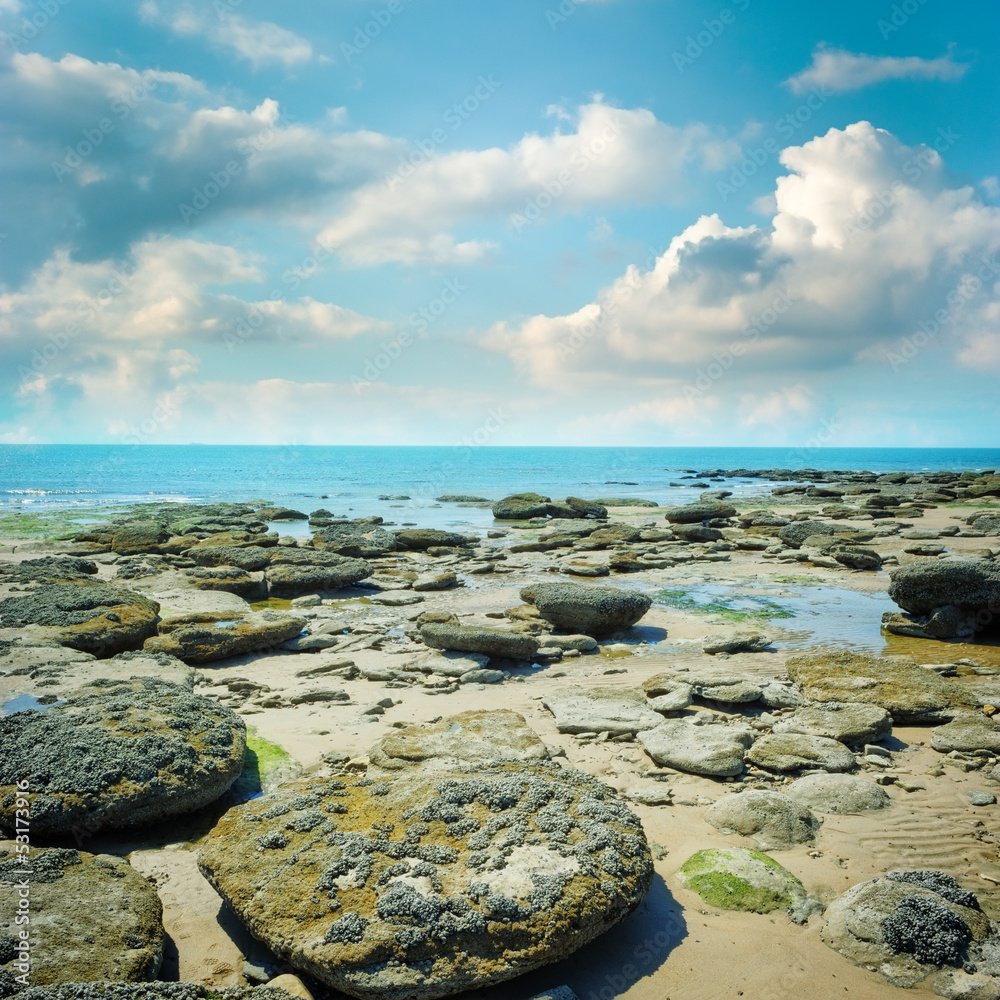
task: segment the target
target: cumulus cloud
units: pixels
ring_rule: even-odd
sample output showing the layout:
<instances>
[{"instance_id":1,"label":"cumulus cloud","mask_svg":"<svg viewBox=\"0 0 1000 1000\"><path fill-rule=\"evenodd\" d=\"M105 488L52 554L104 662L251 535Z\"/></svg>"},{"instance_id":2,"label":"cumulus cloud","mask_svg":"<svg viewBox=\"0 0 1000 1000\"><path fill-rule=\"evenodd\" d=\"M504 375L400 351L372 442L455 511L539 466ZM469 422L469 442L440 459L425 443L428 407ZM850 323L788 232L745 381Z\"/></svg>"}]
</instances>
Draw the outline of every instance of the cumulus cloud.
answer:
<instances>
[{"instance_id":1,"label":"cumulus cloud","mask_svg":"<svg viewBox=\"0 0 1000 1000\"><path fill-rule=\"evenodd\" d=\"M267 64L280 64L288 67L310 60L313 54L309 41L271 22L252 20L234 12L229 5L216 3L211 13L207 5L159 3L148 0L139 8L144 21L166 25L173 33L182 36L204 38L219 47L230 50L251 63L255 69Z\"/></svg>"},{"instance_id":2,"label":"cumulus cloud","mask_svg":"<svg viewBox=\"0 0 1000 1000\"><path fill-rule=\"evenodd\" d=\"M967 363L973 350L980 363L996 356L995 344L1000 240L1000 210L978 201L972 187L949 187L940 154L930 147L908 147L890 134L863 121L782 151L781 162L791 172L777 180L774 194L776 211L770 227L729 227L716 215L702 217L677 236L648 272L635 267L574 313L498 323L481 339L486 348L509 355L524 374L538 385L614 384L622 379L659 380L658 394L704 398L765 373L782 396L745 406L744 419L764 419L779 406L805 405L805 397L787 389L802 384L801 373L847 366L860 357L884 361L900 349L905 337L936 326L932 344L949 346Z\"/></svg>"},{"instance_id":3,"label":"cumulus cloud","mask_svg":"<svg viewBox=\"0 0 1000 1000\"><path fill-rule=\"evenodd\" d=\"M794 93L804 93L817 86L836 92L853 91L889 80L938 80L947 81L960 79L969 68L969 64L956 62L951 52L937 58L873 56L820 46L813 53L811 65L785 81Z\"/></svg>"},{"instance_id":4,"label":"cumulus cloud","mask_svg":"<svg viewBox=\"0 0 1000 1000\"><path fill-rule=\"evenodd\" d=\"M510 149L465 150L436 154L414 149L400 155L394 169L377 182L364 185L351 196L346 208L321 232L320 240L359 266L394 261L405 263L469 263L491 252L495 244L481 239L461 239L454 232L472 222L485 220L506 223L515 234L549 214L575 213L594 207L674 198L687 185L685 169L719 170L737 156L739 146L716 135L706 125L669 126L644 109L618 109L597 99L577 109L575 130L566 133L557 128L551 135L528 134Z\"/></svg>"}]
</instances>

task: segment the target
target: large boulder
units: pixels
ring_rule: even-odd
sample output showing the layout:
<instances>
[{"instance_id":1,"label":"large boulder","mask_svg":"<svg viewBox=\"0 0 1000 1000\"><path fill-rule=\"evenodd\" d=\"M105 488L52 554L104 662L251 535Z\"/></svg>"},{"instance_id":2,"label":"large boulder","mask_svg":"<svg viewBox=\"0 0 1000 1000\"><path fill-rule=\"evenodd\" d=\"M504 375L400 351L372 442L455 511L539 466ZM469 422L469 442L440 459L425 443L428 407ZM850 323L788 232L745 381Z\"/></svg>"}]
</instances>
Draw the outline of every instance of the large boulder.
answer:
<instances>
[{"instance_id":1,"label":"large boulder","mask_svg":"<svg viewBox=\"0 0 1000 1000\"><path fill-rule=\"evenodd\" d=\"M887 711L897 724L924 724L949 722L955 715L976 705L975 697L958 685L910 662L835 650L821 650L792 658L785 664L788 674L809 702L861 703L880 707Z\"/></svg>"},{"instance_id":2,"label":"large boulder","mask_svg":"<svg viewBox=\"0 0 1000 1000\"><path fill-rule=\"evenodd\" d=\"M640 822L609 788L585 773L521 759L486 768L437 771L415 768L388 779L316 779L286 784L270 796L230 810L202 843L198 865L243 923L284 961L339 991L370 1000L437 997L486 988L566 957L619 922L643 900L652 883L654 867Z\"/></svg>"},{"instance_id":3,"label":"large boulder","mask_svg":"<svg viewBox=\"0 0 1000 1000\"><path fill-rule=\"evenodd\" d=\"M590 688L571 688L559 690L543 697L542 703L555 717L557 729L563 733L575 734L587 732L597 733L606 732L613 736L628 734L634 735L641 731L655 728L664 721L662 716L650 708L646 698L636 692L625 689L599 686Z\"/></svg>"},{"instance_id":4,"label":"large boulder","mask_svg":"<svg viewBox=\"0 0 1000 1000\"><path fill-rule=\"evenodd\" d=\"M888 594L912 618L913 624L934 638L951 638L967 635L995 623L1000 607L1000 565L991 560L979 559L943 559L932 558L916 560L892 570Z\"/></svg>"},{"instance_id":5,"label":"large boulder","mask_svg":"<svg viewBox=\"0 0 1000 1000\"><path fill-rule=\"evenodd\" d=\"M492 711L469 711L445 718L437 723L394 730L376 742L369 750L369 776L386 776L417 768L452 769L459 766L484 766L502 759L535 761L548 759L549 754L542 740L527 724L523 716L506 708Z\"/></svg>"},{"instance_id":6,"label":"large boulder","mask_svg":"<svg viewBox=\"0 0 1000 1000\"><path fill-rule=\"evenodd\" d=\"M726 519L734 517L737 513L736 508L729 503L721 500L709 500L696 502L666 509L665 516L668 522L681 524L698 522L715 519Z\"/></svg>"},{"instance_id":7,"label":"large boulder","mask_svg":"<svg viewBox=\"0 0 1000 1000\"><path fill-rule=\"evenodd\" d=\"M161 921L162 907L155 888L122 858L110 855L95 855L68 849L32 847L28 857L0 849L0 970L19 975L19 958L9 955L24 929L31 935L30 982L34 986L80 981L146 982L154 979L160 968L166 938ZM28 914L31 924L19 923L18 914ZM19 887L27 884L31 896L19 895ZM27 911L17 905L23 897L29 900Z\"/></svg>"},{"instance_id":8,"label":"large boulder","mask_svg":"<svg viewBox=\"0 0 1000 1000\"><path fill-rule=\"evenodd\" d=\"M495 519L526 519L549 516L551 499L536 493L530 493L517 494L506 497L493 504L492 512Z\"/></svg>"},{"instance_id":9,"label":"large boulder","mask_svg":"<svg viewBox=\"0 0 1000 1000\"><path fill-rule=\"evenodd\" d=\"M379 557L395 550L396 546L396 536L384 528L371 524L351 522L331 526L317 531L313 538L315 548L356 558L367 559Z\"/></svg>"},{"instance_id":10,"label":"large boulder","mask_svg":"<svg viewBox=\"0 0 1000 1000\"><path fill-rule=\"evenodd\" d=\"M754 839L761 850L787 849L795 844L812 842L822 822L809 809L780 793L752 789L727 795L717 801L706 811L704 819L725 835L737 834Z\"/></svg>"},{"instance_id":11,"label":"large boulder","mask_svg":"<svg viewBox=\"0 0 1000 1000\"><path fill-rule=\"evenodd\" d=\"M464 535L452 532L434 529L407 528L395 532L396 540L408 549L424 550L435 546L460 547L466 546L469 544Z\"/></svg>"},{"instance_id":12,"label":"large boulder","mask_svg":"<svg viewBox=\"0 0 1000 1000\"><path fill-rule=\"evenodd\" d=\"M282 547L272 551L265 577L269 595L277 597L290 597L319 590L332 590L353 584L370 577L373 572L372 566L364 559L354 558L334 552Z\"/></svg>"},{"instance_id":13,"label":"large boulder","mask_svg":"<svg viewBox=\"0 0 1000 1000\"><path fill-rule=\"evenodd\" d=\"M890 805L891 801L884 789L862 776L842 774L812 774L799 778L785 787L785 794L796 802L816 812L836 814L851 814L881 809Z\"/></svg>"},{"instance_id":14,"label":"large boulder","mask_svg":"<svg viewBox=\"0 0 1000 1000\"><path fill-rule=\"evenodd\" d=\"M759 739L747 753L747 760L768 771L789 772L812 768L833 772L848 771L856 766L854 753L837 740L825 737L791 733L781 734L772 733Z\"/></svg>"},{"instance_id":15,"label":"large boulder","mask_svg":"<svg viewBox=\"0 0 1000 1000\"><path fill-rule=\"evenodd\" d=\"M536 654L539 647L538 641L530 635L496 628L465 626L442 622L428 622L420 626L420 636L427 645L438 649L487 654L492 657L528 660Z\"/></svg>"},{"instance_id":16,"label":"large boulder","mask_svg":"<svg viewBox=\"0 0 1000 1000\"><path fill-rule=\"evenodd\" d=\"M961 966L967 962L976 964L984 949L994 950L997 946L996 928L982 911L974 894L962 888L954 877L941 871L899 871L855 885L828 906L821 938L827 945L858 965L878 973L894 986L910 988L944 966Z\"/></svg>"},{"instance_id":17,"label":"large boulder","mask_svg":"<svg viewBox=\"0 0 1000 1000\"><path fill-rule=\"evenodd\" d=\"M42 585L26 594L8 597L0 602L0 639L8 629L25 629L24 637L37 644L53 642L104 657L109 657L123 651L141 647L144 640L156 633L160 604L131 591L103 585Z\"/></svg>"},{"instance_id":18,"label":"large boulder","mask_svg":"<svg viewBox=\"0 0 1000 1000\"><path fill-rule=\"evenodd\" d=\"M616 588L557 583L542 583L523 587L520 592L521 599L537 608L540 616L559 628L593 636L602 636L628 627L638 622L649 609L652 602L650 597L636 592Z\"/></svg>"},{"instance_id":19,"label":"large boulder","mask_svg":"<svg viewBox=\"0 0 1000 1000\"><path fill-rule=\"evenodd\" d=\"M22 711L0 718L0 826L15 830L18 798L16 782L28 780L31 794L31 833L46 836L140 826L197 809L219 798L234 782L242 770L246 741L244 721L231 710L182 686L147 677L137 677L126 681L98 680L42 711Z\"/></svg>"},{"instance_id":20,"label":"large boulder","mask_svg":"<svg viewBox=\"0 0 1000 1000\"><path fill-rule=\"evenodd\" d=\"M791 716L783 718L772 727L775 734L796 734L825 737L853 746L873 741L891 732L892 719L888 712L880 706L855 703L827 703L800 707Z\"/></svg>"},{"instance_id":21,"label":"large boulder","mask_svg":"<svg viewBox=\"0 0 1000 1000\"><path fill-rule=\"evenodd\" d=\"M748 730L722 725L694 725L683 719L665 721L653 729L638 733L638 741L656 764L691 773L715 777L736 776L744 771L744 754L753 742L753 737Z\"/></svg>"},{"instance_id":22,"label":"large boulder","mask_svg":"<svg viewBox=\"0 0 1000 1000\"><path fill-rule=\"evenodd\" d=\"M761 913L802 908L808 897L805 888L799 880L776 861L759 851L745 848L714 848L699 851L688 859L677 872L677 879L684 887L697 893L706 904L722 909Z\"/></svg>"},{"instance_id":23,"label":"large boulder","mask_svg":"<svg viewBox=\"0 0 1000 1000\"><path fill-rule=\"evenodd\" d=\"M166 653L188 663L205 663L260 650L276 648L282 643L303 631L303 619L277 611L265 610L250 613L228 612L194 613L164 620L159 627L159 634L147 640L143 647L145 651Z\"/></svg>"}]
</instances>

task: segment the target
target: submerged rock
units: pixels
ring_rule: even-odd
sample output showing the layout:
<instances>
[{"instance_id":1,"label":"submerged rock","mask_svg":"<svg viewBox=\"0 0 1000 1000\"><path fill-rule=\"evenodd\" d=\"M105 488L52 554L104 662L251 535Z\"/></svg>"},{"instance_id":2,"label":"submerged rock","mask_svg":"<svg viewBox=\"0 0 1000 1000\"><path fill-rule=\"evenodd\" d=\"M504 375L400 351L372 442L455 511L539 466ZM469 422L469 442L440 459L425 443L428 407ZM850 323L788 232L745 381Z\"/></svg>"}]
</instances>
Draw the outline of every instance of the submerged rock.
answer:
<instances>
[{"instance_id":1,"label":"submerged rock","mask_svg":"<svg viewBox=\"0 0 1000 1000\"><path fill-rule=\"evenodd\" d=\"M33 846L28 857L0 849L0 974L5 970L20 974L5 942L18 940L22 928L30 931L33 947L30 952L30 982L35 986L78 981L146 982L154 978L160 969L165 940L161 919L162 908L155 887L118 856L89 854L69 849L46 849ZM25 879L30 885L30 925L16 925L19 898L18 887Z\"/></svg>"},{"instance_id":2,"label":"submerged rock","mask_svg":"<svg viewBox=\"0 0 1000 1000\"><path fill-rule=\"evenodd\" d=\"M293 966L342 992L373 1000L438 997L486 987L564 958L620 921L642 901L653 881L652 859L639 821L609 788L587 774L541 762L515 761L488 768L433 772L417 767L385 781L321 779L285 785L270 796L229 811L203 842L199 860L201 869L249 930Z\"/></svg>"},{"instance_id":3,"label":"submerged rock","mask_svg":"<svg viewBox=\"0 0 1000 1000\"><path fill-rule=\"evenodd\" d=\"M652 601L650 597L636 592L616 588L556 583L542 583L523 587L520 592L521 599L537 608L540 616L559 628L593 636L602 636L636 624L650 608Z\"/></svg>"},{"instance_id":4,"label":"submerged rock","mask_svg":"<svg viewBox=\"0 0 1000 1000\"><path fill-rule=\"evenodd\" d=\"M241 774L246 743L245 722L231 710L182 686L141 676L127 681L98 680L42 711L24 711L0 718L0 827L15 829L17 781L29 780L31 792L31 832L41 836L75 832L86 835L104 828L116 829L140 826L197 809L219 798Z\"/></svg>"}]
</instances>

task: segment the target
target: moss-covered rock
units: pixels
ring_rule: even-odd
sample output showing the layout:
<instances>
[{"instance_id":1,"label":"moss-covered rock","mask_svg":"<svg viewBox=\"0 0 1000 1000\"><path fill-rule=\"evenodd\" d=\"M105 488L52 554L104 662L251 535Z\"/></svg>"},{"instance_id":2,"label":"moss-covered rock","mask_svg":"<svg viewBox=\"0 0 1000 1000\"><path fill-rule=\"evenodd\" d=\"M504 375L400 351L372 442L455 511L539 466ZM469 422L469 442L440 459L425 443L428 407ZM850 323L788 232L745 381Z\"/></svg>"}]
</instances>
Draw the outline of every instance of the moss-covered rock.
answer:
<instances>
[{"instance_id":1,"label":"moss-covered rock","mask_svg":"<svg viewBox=\"0 0 1000 1000\"><path fill-rule=\"evenodd\" d=\"M537 608L540 616L559 628L593 636L603 636L636 624L650 608L652 601L650 597L636 592L612 587L600 587L575 584L541 583L523 587L520 592L521 599Z\"/></svg>"},{"instance_id":2,"label":"moss-covered rock","mask_svg":"<svg viewBox=\"0 0 1000 1000\"><path fill-rule=\"evenodd\" d=\"M681 884L695 892L708 904L722 909L766 913L779 909L790 909L804 903L808 894L800 881L776 861L760 851L744 848L704 849L691 856L676 873Z\"/></svg>"},{"instance_id":3,"label":"moss-covered rock","mask_svg":"<svg viewBox=\"0 0 1000 1000\"><path fill-rule=\"evenodd\" d=\"M163 652L189 663L204 663L273 647L299 634L303 628L303 619L277 611L264 610L250 613L226 612L194 613L164 620L159 626L159 634L147 640L143 648L149 652Z\"/></svg>"}]
</instances>

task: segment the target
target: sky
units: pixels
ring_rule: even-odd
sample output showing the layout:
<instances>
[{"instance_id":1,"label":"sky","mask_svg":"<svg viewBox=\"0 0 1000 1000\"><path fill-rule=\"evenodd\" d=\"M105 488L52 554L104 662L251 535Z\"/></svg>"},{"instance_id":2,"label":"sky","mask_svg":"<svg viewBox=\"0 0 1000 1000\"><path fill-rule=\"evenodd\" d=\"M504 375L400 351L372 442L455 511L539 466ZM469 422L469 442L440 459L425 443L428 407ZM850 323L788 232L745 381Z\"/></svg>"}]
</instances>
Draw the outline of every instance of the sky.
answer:
<instances>
[{"instance_id":1,"label":"sky","mask_svg":"<svg viewBox=\"0 0 1000 1000\"><path fill-rule=\"evenodd\" d=\"M1000 6L991 0L853 0L821 5L765 0L373 0L281 5L251 0L0 0L0 443L590 445L996 446L1000 421Z\"/></svg>"}]
</instances>

